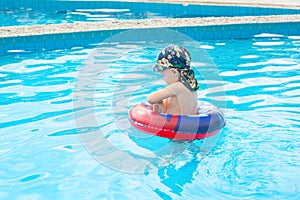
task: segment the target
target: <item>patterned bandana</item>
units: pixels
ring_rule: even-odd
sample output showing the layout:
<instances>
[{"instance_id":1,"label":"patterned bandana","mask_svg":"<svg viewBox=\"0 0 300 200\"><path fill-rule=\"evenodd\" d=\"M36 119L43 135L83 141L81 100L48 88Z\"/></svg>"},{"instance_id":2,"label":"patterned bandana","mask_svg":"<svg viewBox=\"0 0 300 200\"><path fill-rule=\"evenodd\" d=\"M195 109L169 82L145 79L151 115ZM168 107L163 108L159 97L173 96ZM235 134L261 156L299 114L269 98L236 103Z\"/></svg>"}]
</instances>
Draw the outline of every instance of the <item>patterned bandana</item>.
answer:
<instances>
[{"instance_id":1,"label":"patterned bandana","mask_svg":"<svg viewBox=\"0 0 300 200\"><path fill-rule=\"evenodd\" d=\"M180 80L186 87L192 91L196 91L199 87L198 83L194 76L194 71L190 68L191 58L190 54L184 47L175 45L170 45L166 47L159 53L159 54L155 65L153 69L155 72L159 72L165 70L169 68L174 68L178 70L180 74Z\"/></svg>"},{"instance_id":2,"label":"patterned bandana","mask_svg":"<svg viewBox=\"0 0 300 200\"><path fill-rule=\"evenodd\" d=\"M153 69L155 72L162 71L170 67L172 68L181 69L189 69L190 67L191 57L189 52L183 47L175 45L171 45L166 47L160 52L156 61L156 64Z\"/></svg>"}]
</instances>

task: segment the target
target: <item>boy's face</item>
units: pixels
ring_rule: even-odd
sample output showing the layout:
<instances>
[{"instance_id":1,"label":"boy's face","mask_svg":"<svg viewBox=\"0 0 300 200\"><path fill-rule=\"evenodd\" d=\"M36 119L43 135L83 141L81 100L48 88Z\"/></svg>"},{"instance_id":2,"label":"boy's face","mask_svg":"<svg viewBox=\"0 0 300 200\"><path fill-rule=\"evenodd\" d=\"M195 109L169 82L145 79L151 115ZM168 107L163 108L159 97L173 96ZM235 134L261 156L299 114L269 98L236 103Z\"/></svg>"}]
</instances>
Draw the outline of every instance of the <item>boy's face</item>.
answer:
<instances>
[{"instance_id":1,"label":"boy's face","mask_svg":"<svg viewBox=\"0 0 300 200\"><path fill-rule=\"evenodd\" d=\"M179 72L175 69L171 68L167 68L169 69L166 69L160 72L163 77L163 79L167 84L171 84L179 81Z\"/></svg>"}]
</instances>

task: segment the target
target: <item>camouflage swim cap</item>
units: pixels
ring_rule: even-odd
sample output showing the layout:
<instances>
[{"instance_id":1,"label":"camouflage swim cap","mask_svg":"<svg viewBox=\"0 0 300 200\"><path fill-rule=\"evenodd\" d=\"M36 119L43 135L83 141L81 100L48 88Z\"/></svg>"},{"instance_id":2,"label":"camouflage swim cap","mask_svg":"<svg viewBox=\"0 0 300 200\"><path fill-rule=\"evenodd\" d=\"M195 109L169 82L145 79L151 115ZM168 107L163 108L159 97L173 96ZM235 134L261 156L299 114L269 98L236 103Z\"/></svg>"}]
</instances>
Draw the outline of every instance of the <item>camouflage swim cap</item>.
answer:
<instances>
[{"instance_id":1,"label":"camouflage swim cap","mask_svg":"<svg viewBox=\"0 0 300 200\"><path fill-rule=\"evenodd\" d=\"M159 54L156 61L156 64L153 69L155 71L162 71L165 69L170 68L168 67L179 69L190 69L191 58L190 54L184 47L175 45L170 45L166 47L159 53Z\"/></svg>"}]
</instances>

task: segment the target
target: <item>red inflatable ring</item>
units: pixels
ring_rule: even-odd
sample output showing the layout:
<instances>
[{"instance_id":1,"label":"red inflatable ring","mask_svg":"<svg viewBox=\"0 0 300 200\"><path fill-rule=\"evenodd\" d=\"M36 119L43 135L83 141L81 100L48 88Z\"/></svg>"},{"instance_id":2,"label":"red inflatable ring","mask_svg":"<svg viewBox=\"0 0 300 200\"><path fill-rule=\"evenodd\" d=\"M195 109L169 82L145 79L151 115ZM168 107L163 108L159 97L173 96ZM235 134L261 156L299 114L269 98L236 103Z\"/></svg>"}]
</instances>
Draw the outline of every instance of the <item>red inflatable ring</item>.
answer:
<instances>
[{"instance_id":1,"label":"red inflatable ring","mask_svg":"<svg viewBox=\"0 0 300 200\"><path fill-rule=\"evenodd\" d=\"M129 121L131 122L132 126L139 130L149 134L171 139L182 140L193 140L206 138L214 135L220 132L220 131L225 125L225 120L224 116L221 111L211 104L207 102L199 102L199 115L175 115L167 114L156 112L151 110L150 106L143 104L138 104L133 107L129 112Z\"/></svg>"}]
</instances>

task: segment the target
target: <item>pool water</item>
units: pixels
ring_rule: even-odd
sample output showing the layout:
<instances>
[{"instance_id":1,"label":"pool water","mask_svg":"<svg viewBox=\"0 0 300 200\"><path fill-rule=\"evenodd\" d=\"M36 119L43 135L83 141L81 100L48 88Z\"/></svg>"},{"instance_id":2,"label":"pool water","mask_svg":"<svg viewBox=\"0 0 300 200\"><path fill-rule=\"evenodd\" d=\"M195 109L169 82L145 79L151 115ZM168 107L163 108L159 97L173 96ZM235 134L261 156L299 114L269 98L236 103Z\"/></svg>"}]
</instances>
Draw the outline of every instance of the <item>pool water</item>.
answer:
<instances>
[{"instance_id":1,"label":"pool water","mask_svg":"<svg viewBox=\"0 0 300 200\"><path fill-rule=\"evenodd\" d=\"M53 24L69 23L92 22L99 22L117 20L143 19L149 19L162 18L167 17L160 13L155 13L147 11L137 13L133 12L129 9L107 9L103 8L99 9L79 9L58 11L34 10L30 8L19 8L21 9L7 10L0 10L0 26L7 26L30 25Z\"/></svg>"},{"instance_id":2,"label":"pool water","mask_svg":"<svg viewBox=\"0 0 300 200\"><path fill-rule=\"evenodd\" d=\"M6 9L0 10L0 26L21 26L49 24L81 23L82 22L99 22L119 20L139 20L146 19L169 18L182 18L201 17L205 17L214 16L214 14L188 14L185 12L176 13L178 12L170 13L164 12L163 10L151 11L142 11L136 12L128 8L118 9L107 8L91 9L81 9L67 10L55 11L39 10L35 10L31 8L22 8L17 9Z\"/></svg>"},{"instance_id":3,"label":"pool water","mask_svg":"<svg viewBox=\"0 0 300 200\"><path fill-rule=\"evenodd\" d=\"M13 53L3 56L0 62L0 90L1 94L0 109L0 148L1 152L0 185L0 199L84 199L144 199L145 195L150 199L271 199L300 199L299 177L300 157L300 113L299 109L300 95L300 37L263 34L247 40L202 41L196 46L182 42L190 50L198 79L201 85L198 99L213 102L225 111L227 123L213 147L206 152L203 148L203 141L185 142L176 142L140 133L130 126L127 117L128 109L135 104L146 101L147 94L165 85L160 80L160 75L152 72L151 67L160 48L168 44L160 43L136 43L126 44L108 43L97 49L74 48L70 50L58 50L54 51ZM147 159L152 170L145 169L138 171L134 169L126 172L113 166L114 160L96 160L93 152L89 152L83 136L100 130L103 136L99 135L99 141L107 141L121 151L137 155L156 155L154 159ZM218 70L217 74L222 83L213 76L203 76L203 72L212 70L210 66L202 58L203 49L209 55ZM76 119L90 118L92 111L99 126L78 126ZM84 100L93 104L92 110L89 104L75 104L79 101L76 90L93 93L92 99L87 92ZM81 88L77 78L81 76L88 78ZM103 147L102 155L111 155L112 149ZM88 71L83 71L93 57L93 67ZM129 164L125 157L119 157L116 162ZM91 87L89 80L97 83L95 88ZM94 137L97 148L101 146Z\"/></svg>"}]
</instances>

